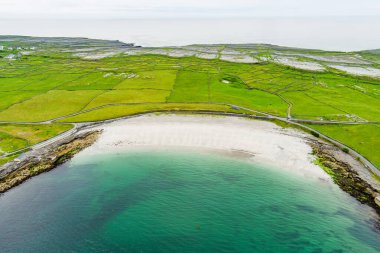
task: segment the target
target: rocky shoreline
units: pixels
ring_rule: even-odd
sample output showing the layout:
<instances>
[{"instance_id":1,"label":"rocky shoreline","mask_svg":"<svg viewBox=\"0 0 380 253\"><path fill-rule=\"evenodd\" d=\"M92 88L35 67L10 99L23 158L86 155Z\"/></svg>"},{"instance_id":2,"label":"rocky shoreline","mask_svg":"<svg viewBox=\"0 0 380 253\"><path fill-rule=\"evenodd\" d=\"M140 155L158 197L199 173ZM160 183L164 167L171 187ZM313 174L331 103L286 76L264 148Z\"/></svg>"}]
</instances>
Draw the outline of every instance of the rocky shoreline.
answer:
<instances>
[{"instance_id":1,"label":"rocky shoreline","mask_svg":"<svg viewBox=\"0 0 380 253\"><path fill-rule=\"evenodd\" d=\"M355 170L354 166L360 166L360 162L356 160L358 163L349 162L345 159L342 159L342 152L339 148L327 143L310 138L309 143L313 150L314 155L317 157L317 164L325 170L332 178L335 183L344 191L359 201L360 203L365 204L373 208L380 216L380 206L376 203L376 199L380 194L380 183L373 178L370 172L363 174L364 170L360 174L357 168ZM380 219L378 224L380 226Z\"/></svg>"},{"instance_id":2,"label":"rocky shoreline","mask_svg":"<svg viewBox=\"0 0 380 253\"><path fill-rule=\"evenodd\" d=\"M100 135L101 131L98 130L94 131L84 132L70 137L57 143L55 143L41 150L35 151L27 154L25 158L15 162L7 164L0 172L0 193L3 193L31 178L40 174L51 170L70 159L76 154L94 143Z\"/></svg>"}]
</instances>

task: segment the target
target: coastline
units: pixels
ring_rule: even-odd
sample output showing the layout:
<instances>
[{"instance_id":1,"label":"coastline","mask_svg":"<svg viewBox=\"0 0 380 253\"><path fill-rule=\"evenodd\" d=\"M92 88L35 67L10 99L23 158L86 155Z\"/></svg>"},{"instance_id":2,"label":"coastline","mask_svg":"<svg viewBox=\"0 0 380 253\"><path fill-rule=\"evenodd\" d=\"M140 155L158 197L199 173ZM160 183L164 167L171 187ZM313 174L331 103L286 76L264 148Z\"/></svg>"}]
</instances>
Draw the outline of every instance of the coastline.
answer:
<instances>
[{"instance_id":1,"label":"coastline","mask_svg":"<svg viewBox=\"0 0 380 253\"><path fill-rule=\"evenodd\" d=\"M141 149L175 149L186 149L199 150L203 152L224 152L230 155L247 157L255 162L265 164L286 170L303 176L321 178L325 180L329 179L328 175L316 165L313 162L312 148L307 143L306 139L307 135L294 129L280 127L270 122L233 117L190 115L145 115L138 117L116 121L94 127L94 129L103 131L97 142L79 155L92 155L108 153L124 152Z\"/></svg>"},{"instance_id":2,"label":"coastline","mask_svg":"<svg viewBox=\"0 0 380 253\"><path fill-rule=\"evenodd\" d=\"M0 171L0 193L9 189L36 175L52 169L76 155L93 155L106 152L122 152L126 151L151 148L156 149L190 149L203 151L222 152L226 155L231 155L276 167L306 177L329 182L335 182L343 190L364 204L371 206L380 214L380 208L375 202L375 197L380 195L380 182L374 179L364 165L334 145L299 130L291 128L283 128L271 122L234 117L194 115L145 115L126 119L122 119L111 122L88 127L60 141L55 142L43 148L27 152L20 161L6 164Z\"/></svg>"},{"instance_id":3,"label":"coastline","mask_svg":"<svg viewBox=\"0 0 380 253\"><path fill-rule=\"evenodd\" d=\"M45 172L49 171L66 162L79 152L92 145L100 135L101 131L90 131L70 136L63 140L52 144L45 148L42 148L38 150L32 151L25 155L24 158L17 161L6 164L0 172L0 194L5 192L31 178Z\"/></svg>"}]
</instances>

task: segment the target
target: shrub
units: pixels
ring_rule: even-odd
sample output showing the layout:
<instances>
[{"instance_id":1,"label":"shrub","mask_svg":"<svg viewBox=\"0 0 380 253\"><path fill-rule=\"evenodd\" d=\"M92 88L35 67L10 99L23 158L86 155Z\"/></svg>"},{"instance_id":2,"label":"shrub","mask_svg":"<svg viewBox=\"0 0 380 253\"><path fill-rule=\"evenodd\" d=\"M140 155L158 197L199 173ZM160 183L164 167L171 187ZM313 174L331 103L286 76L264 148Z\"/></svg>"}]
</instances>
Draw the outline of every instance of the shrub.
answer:
<instances>
[{"instance_id":1,"label":"shrub","mask_svg":"<svg viewBox=\"0 0 380 253\"><path fill-rule=\"evenodd\" d=\"M311 134L315 137L319 138L320 135L318 135L320 134L314 131L311 131Z\"/></svg>"},{"instance_id":2,"label":"shrub","mask_svg":"<svg viewBox=\"0 0 380 253\"><path fill-rule=\"evenodd\" d=\"M343 152L348 153L349 153L349 149L345 147L343 147L342 150Z\"/></svg>"}]
</instances>

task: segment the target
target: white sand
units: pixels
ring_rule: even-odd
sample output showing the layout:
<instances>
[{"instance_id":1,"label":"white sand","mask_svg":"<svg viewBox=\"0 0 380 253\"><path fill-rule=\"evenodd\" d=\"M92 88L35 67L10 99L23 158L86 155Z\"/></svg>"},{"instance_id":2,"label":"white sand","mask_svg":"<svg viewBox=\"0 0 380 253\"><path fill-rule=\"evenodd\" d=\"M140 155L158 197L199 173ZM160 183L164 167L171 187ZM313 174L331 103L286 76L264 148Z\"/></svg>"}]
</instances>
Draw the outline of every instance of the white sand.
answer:
<instances>
[{"instance_id":1,"label":"white sand","mask_svg":"<svg viewBox=\"0 0 380 253\"><path fill-rule=\"evenodd\" d=\"M170 115L160 116L149 115L122 120L100 126L104 131L98 141L79 155L97 154L111 152L123 152L142 148L188 149L203 150L234 154L244 154L245 158L250 157L254 162L289 171L311 178L321 179L329 181L329 176L320 168L312 163L315 158L311 155L312 149L304 140L305 135L295 130L281 128L272 123L261 121L227 117L193 116L178 116Z\"/></svg>"}]
</instances>

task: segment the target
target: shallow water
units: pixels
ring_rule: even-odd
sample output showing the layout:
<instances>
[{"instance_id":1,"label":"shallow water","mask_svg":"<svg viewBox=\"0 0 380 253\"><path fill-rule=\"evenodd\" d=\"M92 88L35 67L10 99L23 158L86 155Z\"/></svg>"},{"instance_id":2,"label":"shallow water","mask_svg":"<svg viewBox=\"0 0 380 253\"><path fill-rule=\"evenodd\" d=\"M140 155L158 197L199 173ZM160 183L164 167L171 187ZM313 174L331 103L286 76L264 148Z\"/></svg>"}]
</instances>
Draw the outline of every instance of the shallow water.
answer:
<instances>
[{"instance_id":1,"label":"shallow water","mask_svg":"<svg viewBox=\"0 0 380 253\"><path fill-rule=\"evenodd\" d=\"M361 205L330 182L316 179L310 179L274 168L264 167L248 161L225 157L215 154L206 154L158 151L130 152L121 154L90 156L78 156L68 163L52 171L32 179L8 192L0 197L0 252L7 252L367 252L380 252L380 233L374 229L373 219L375 215L369 208Z\"/></svg>"}]
</instances>

